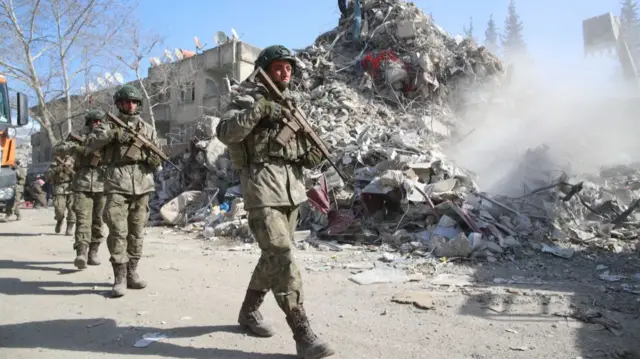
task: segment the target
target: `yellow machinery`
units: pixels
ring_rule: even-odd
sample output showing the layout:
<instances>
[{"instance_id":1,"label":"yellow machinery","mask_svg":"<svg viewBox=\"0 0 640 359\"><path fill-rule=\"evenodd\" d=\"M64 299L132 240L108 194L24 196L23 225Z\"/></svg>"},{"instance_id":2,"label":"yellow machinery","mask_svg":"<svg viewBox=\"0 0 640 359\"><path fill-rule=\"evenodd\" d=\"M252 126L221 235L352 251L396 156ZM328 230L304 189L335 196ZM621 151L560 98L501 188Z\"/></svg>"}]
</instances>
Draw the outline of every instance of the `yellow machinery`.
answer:
<instances>
[{"instance_id":1,"label":"yellow machinery","mask_svg":"<svg viewBox=\"0 0 640 359\"><path fill-rule=\"evenodd\" d=\"M13 188L16 182L16 177L12 168L15 164L16 140L16 127L20 127L25 126L28 122L28 106L27 97L21 93L17 93L16 120L12 122L12 114L7 79L0 74L0 160L0 207L4 207L8 204L13 202L14 194Z\"/></svg>"}]
</instances>

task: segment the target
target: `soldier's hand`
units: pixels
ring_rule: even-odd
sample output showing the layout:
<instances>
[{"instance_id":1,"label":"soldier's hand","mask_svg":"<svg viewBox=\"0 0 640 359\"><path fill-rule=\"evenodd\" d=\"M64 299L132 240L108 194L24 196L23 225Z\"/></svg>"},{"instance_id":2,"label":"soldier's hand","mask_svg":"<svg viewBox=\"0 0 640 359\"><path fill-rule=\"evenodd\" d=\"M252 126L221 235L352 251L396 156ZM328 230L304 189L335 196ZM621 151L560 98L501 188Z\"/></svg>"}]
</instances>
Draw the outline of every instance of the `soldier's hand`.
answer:
<instances>
[{"instance_id":1,"label":"soldier's hand","mask_svg":"<svg viewBox=\"0 0 640 359\"><path fill-rule=\"evenodd\" d=\"M261 118L267 118L273 121L280 120L289 114L289 111L281 105L273 101L269 100L265 98L261 98L261 99L257 101L255 106L257 106L261 114Z\"/></svg>"},{"instance_id":2,"label":"soldier's hand","mask_svg":"<svg viewBox=\"0 0 640 359\"><path fill-rule=\"evenodd\" d=\"M152 154L147 158L147 162L149 166L153 169L160 167L162 163L162 159L157 155L156 154Z\"/></svg>"},{"instance_id":3,"label":"soldier's hand","mask_svg":"<svg viewBox=\"0 0 640 359\"><path fill-rule=\"evenodd\" d=\"M76 153L80 154L84 154L85 148L83 145L79 145L75 147L75 149Z\"/></svg>"},{"instance_id":4,"label":"soldier's hand","mask_svg":"<svg viewBox=\"0 0 640 359\"><path fill-rule=\"evenodd\" d=\"M305 167L310 168L316 167L318 165L322 162L324 157L320 149L314 146L305 156L303 163Z\"/></svg>"},{"instance_id":5,"label":"soldier's hand","mask_svg":"<svg viewBox=\"0 0 640 359\"><path fill-rule=\"evenodd\" d=\"M129 133L121 128L116 128L112 130L112 138L116 140L118 142L124 144L128 143L131 141L131 137Z\"/></svg>"}]
</instances>

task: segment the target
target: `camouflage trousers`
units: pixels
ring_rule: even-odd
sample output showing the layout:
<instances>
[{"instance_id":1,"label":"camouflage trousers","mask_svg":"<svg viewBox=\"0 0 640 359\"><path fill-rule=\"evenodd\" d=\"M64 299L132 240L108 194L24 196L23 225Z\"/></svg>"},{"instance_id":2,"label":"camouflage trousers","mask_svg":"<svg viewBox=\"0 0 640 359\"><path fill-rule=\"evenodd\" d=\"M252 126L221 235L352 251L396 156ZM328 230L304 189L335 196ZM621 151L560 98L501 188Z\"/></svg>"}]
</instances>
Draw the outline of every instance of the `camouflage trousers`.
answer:
<instances>
[{"instance_id":1,"label":"camouflage trousers","mask_svg":"<svg viewBox=\"0 0 640 359\"><path fill-rule=\"evenodd\" d=\"M65 219L65 211L66 213L67 223L75 223L76 219L75 213L73 209L74 194L55 194L53 200L55 219L57 221L61 221Z\"/></svg>"},{"instance_id":2,"label":"camouflage trousers","mask_svg":"<svg viewBox=\"0 0 640 359\"><path fill-rule=\"evenodd\" d=\"M248 216L250 228L262 252L251 278L248 289L265 292L271 290L280 308L286 313L290 313L292 309L303 303L303 294L301 274L293 256L292 245L299 212L298 207L267 207L249 210Z\"/></svg>"},{"instance_id":3,"label":"camouflage trousers","mask_svg":"<svg viewBox=\"0 0 640 359\"><path fill-rule=\"evenodd\" d=\"M104 239L104 228L103 214L106 202L106 198L102 192L95 193L87 192L76 192L74 195L74 210L76 217L76 222L74 249L78 249L80 244L88 245L91 243L102 243Z\"/></svg>"},{"instance_id":4,"label":"camouflage trousers","mask_svg":"<svg viewBox=\"0 0 640 359\"><path fill-rule=\"evenodd\" d=\"M7 217L14 215L14 214L19 217L20 215L20 205L23 198L23 192L21 191L15 191L15 196L13 204L11 207L7 207L6 213Z\"/></svg>"},{"instance_id":5,"label":"camouflage trousers","mask_svg":"<svg viewBox=\"0 0 640 359\"><path fill-rule=\"evenodd\" d=\"M104 213L104 219L109 229L109 233L107 239L107 245L111 255L110 259L111 263L122 264L128 262L129 258L139 259L141 257L143 248L143 238L144 228L148 219L148 210L149 194L141 195L126 195L114 193L110 193L106 195L106 203Z\"/></svg>"}]
</instances>

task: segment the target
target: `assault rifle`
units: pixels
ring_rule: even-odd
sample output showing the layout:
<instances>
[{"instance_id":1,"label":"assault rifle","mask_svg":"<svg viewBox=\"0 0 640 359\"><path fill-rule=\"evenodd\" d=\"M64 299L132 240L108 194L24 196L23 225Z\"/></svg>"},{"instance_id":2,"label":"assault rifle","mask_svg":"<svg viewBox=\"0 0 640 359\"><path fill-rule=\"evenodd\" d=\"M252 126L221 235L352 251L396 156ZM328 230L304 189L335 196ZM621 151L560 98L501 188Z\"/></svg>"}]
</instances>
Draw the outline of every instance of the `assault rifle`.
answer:
<instances>
[{"instance_id":1,"label":"assault rifle","mask_svg":"<svg viewBox=\"0 0 640 359\"><path fill-rule=\"evenodd\" d=\"M83 145L85 141L85 138L79 136L71 132L67 135L66 141L72 141L77 143L81 145ZM95 151L92 155L90 162L91 166L97 167L100 163L101 158L98 152L99 151Z\"/></svg>"},{"instance_id":2,"label":"assault rifle","mask_svg":"<svg viewBox=\"0 0 640 359\"><path fill-rule=\"evenodd\" d=\"M134 159L139 158L141 149L145 148L161 158L165 162L166 162L180 172L182 172L180 168L170 161L169 157L163 153L161 149L141 134L135 131L124 122L116 116L109 112L107 114L108 119L123 130L131 134L133 138L133 142L125 154L128 157Z\"/></svg>"},{"instance_id":3,"label":"assault rifle","mask_svg":"<svg viewBox=\"0 0 640 359\"><path fill-rule=\"evenodd\" d=\"M323 156L336 171L343 181L348 182L347 178L331 159L329 151L321 138L317 135L308 122L306 116L290 99L287 99L277 87L268 75L262 68L257 68L249 78L257 78L267 89L274 99L288 110L286 117L283 121L284 126L277 135L276 140L280 145L284 146L301 130L321 152Z\"/></svg>"}]
</instances>

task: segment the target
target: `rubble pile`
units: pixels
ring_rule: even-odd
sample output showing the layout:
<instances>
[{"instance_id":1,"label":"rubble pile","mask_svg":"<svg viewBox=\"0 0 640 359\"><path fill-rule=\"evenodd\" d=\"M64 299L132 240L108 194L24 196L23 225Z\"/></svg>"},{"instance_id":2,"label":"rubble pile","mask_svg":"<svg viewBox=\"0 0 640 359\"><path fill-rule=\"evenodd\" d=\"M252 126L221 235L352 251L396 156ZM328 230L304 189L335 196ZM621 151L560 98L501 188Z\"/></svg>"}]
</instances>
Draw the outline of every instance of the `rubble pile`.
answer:
<instances>
[{"instance_id":1,"label":"rubble pile","mask_svg":"<svg viewBox=\"0 0 640 359\"><path fill-rule=\"evenodd\" d=\"M469 39L455 38L448 34L413 4L394 0L368 1L363 9L364 24L359 39L353 38L351 21L343 21L340 26L320 36L313 45L296 53L300 70L297 76L298 102L317 127L318 134L329 144L351 153L354 146L362 147L372 143L381 144L391 141L405 143L410 147L421 140L441 140L455 131L455 113L463 108L467 99L481 88L494 86L502 73L502 65L498 58Z\"/></svg>"},{"instance_id":2,"label":"rubble pile","mask_svg":"<svg viewBox=\"0 0 640 359\"><path fill-rule=\"evenodd\" d=\"M564 168L561 174L557 174L559 168L549 159L549 148L541 146L526 153L521 164L521 168L527 168L529 173L535 175L535 179L522 175L525 170L513 178L525 184L526 193L518 197L494 197L497 201L506 204L513 215L527 217L547 224L549 229L537 234L538 238L546 238L555 242L562 242L604 248L617 252L631 248L630 240L638 239L638 218L633 212L640 204L637 200L640 187L640 164L611 166L603 168L598 175L572 176L570 169ZM527 233L519 232L521 237Z\"/></svg>"},{"instance_id":3,"label":"rubble pile","mask_svg":"<svg viewBox=\"0 0 640 359\"><path fill-rule=\"evenodd\" d=\"M30 143L28 142L24 142L26 143L20 143L16 145L16 151L15 158L16 160L20 160L22 163L26 165L31 164L32 160L32 147Z\"/></svg>"},{"instance_id":4,"label":"rubble pile","mask_svg":"<svg viewBox=\"0 0 640 359\"><path fill-rule=\"evenodd\" d=\"M394 0L366 1L362 14L363 25L359 33L353 34L353 16L341 19L338 27L320 36L312 46L297 51L296 100L319 135L329 147L340 173L326 163L306 173L309 201L302 206L299 229L311 229L313 236L323 240L360 244L383 245L406 254L445 257L482 257L490 260L504 254L519 255L535 249L568 259L573 253L572 245L600 244L611 249L611 238L634 238L635 232L620 215L624 206L631 205L630 180L612 169L604 183L570 181L569 170L560 175L545 146L527 152L518 168L503 180L506 184L524 187L522 196L490 197L477 189L473 174L447 161L441 150L456 133L456 127L465 106L483 94L490 94L500 83L503 74L501 62L492 54L472 41L450 36L411 3ZM175 158L183 173L167 168L157 176L158 193L152 202L152 220L158 223L186 226L188 230L198 229L207 238L238 236L251 241L242 205L242 193L224 147L215 137L216 118L206 118L192 144L182 157ZM240 91L235 84L230 91ZM606 189L615 183L616 190Z\"/></svg>"}]
</instances>

